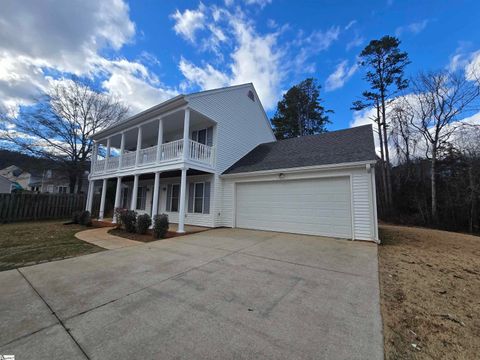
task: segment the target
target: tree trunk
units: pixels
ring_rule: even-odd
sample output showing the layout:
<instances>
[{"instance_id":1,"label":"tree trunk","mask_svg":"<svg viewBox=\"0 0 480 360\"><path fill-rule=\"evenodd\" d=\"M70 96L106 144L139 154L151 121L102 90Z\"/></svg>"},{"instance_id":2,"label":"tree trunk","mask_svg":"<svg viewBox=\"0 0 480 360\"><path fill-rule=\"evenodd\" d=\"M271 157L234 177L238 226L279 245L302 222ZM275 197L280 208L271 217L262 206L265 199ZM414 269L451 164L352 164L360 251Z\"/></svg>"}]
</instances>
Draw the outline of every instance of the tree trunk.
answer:
<instances>
[{"instance_id":1,"label":"tree trunk","mask_svg":"<svg viewBox=\"0 0 480 360\"><path fill-rule=\"evenodd\" d=\"M391 207L393 202L392 197L392 186L391 182L390 163L388 145L388 140L386 126L387 128L386 121L386 117L385 98L382 92L381 97L382 114L383 122L383 133L385 150L386 170L387 193L388 205L388 210L391 211Z\"/></svg>"},{"instance_id":2,"label":"tree trunk","mask_svg":"<svg viewBox=\"0 0 480 360\"><path fill-rule=\"evenodd\" d=\"M380 146L381 162L381 171L380 176L381 174L383 188L381 194L383 198L383 202L384 206L382 207L384 211L386 210L388 202L387 191L387 187L385 169L385 161L383 143L383 139L381 127L380 110L378 102L377 103L376 107L377 113L377 118L378 134Z\"/></svg>"},{"instance_id":3,"label":"tree trunk","mask_svg":"<svg viewBox=\"0 0 480 360\"><path fill-rule=\"evenodd\" d=\"M83 172L80 172L77 176L77 192L79 195L82 191L83 181Z\"/></svg>"},{"instance_id":4,"label":"tree trunk","mask_svg":"<svg viewBox=\"0 0 480 360\"><path fill-rule=\"evenodd\" d=\"M77 177L76 179L76 175L72 174L70 174L69 177L69 193L72 194L75 192L75 188Z\"/></svg>"},{"instance_id":5,"label":"tree trunk","mask_svg":"<svg viewBox=\"0 0 480 360\"><path fill-rule=\"evenodd\" d=\"M434 225L438 224L437 204L436 183L436 151L435 147L432 151L431 170L431 209L432 221Z\"/></svg>"},{"instance_id":6,"label":"tree trunk","mask_svg":"<svg viewBox=\"0 0 480 360\"><path fill-rule=\"evenodd\" d=\"M474 232L475 215L476 203L476 196L474 180L473 175L473 165L471 162L469 165L468 172L469 178L470 200L469 232L472 233Z\"/></svg>"}]
</instances>

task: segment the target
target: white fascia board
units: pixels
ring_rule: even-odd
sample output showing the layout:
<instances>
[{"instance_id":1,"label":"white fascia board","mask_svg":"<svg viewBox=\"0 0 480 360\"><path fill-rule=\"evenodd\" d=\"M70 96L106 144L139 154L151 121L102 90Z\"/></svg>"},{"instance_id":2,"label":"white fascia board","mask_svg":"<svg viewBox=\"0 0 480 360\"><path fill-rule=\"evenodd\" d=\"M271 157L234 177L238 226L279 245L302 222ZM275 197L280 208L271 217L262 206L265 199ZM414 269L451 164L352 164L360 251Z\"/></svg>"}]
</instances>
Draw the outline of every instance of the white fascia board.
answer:
<instances>
[{"instance_id":1,"label":"white fascia board","mask_svg":"<svg viewBox=\"0 0 480 360\"><path fill-rule=\"evenodd\" d=\"M227 178L246 177L268 175L278 173L289 173L310 172L322 170L328 170L333 169L337 170L342 169L348 169L354 167L359 167L374 164L378 161L374 160L370 160L368 161L354 162L333 164L321 165L307 166L303 167L285 168L247 172L228 174L224 174L220 176L223 178Z\"/></svg>"}]
</instances>

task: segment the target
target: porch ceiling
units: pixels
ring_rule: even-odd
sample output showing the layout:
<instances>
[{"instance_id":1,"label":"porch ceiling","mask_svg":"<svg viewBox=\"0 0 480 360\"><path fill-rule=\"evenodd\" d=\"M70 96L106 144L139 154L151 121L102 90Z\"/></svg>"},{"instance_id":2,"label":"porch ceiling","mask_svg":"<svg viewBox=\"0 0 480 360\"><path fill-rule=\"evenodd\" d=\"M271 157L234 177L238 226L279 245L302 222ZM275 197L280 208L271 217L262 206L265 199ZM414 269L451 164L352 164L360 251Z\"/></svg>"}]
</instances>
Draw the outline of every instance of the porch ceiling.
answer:
<instances>
[{"instance_id":1,"label":"porch ceiling","mask_svg":"<svg viewBox=\"0 0 480 360\"><path fill-rule=\"evenodd\" d=\"M163 117L164 136L164 142L182 138L183 134L184 112L182 109L167 116ZM157 145L158 127L158 121L150 121L142 125L142 148L144 148ZM197 129L210 126L215 124L215 122L202 114L191 109L190 114L190 129ZM135 150L136 147L138 131L136 127L125 132L125 150ZM111 147L119 149L121 142L121 134L119 133L111 136ZM101 145L106 146L107 143L107 139L102 139L97 142Z\"/></svg>"}]
</instances>

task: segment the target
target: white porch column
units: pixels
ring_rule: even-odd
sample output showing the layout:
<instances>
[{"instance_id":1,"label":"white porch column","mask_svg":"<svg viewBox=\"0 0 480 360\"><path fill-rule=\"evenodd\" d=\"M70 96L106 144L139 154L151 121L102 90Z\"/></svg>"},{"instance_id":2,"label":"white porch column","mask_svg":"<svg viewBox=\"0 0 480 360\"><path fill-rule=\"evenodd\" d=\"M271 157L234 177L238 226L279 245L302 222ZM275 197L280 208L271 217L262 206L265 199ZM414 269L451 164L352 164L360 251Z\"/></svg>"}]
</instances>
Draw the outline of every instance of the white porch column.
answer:
<instances>
[{"instance_id":1,"label":"white porch column","mask_svg":"<svg viewBox=\"0 0 480 360\"><path fill-rule=\"evenodd\" d=\"M96 164L98 156L98 143L96 142L94 142L92 151L91 160L91 169L90 174L93 174L95 171Z\"/></svg>"},{"instance_id":2,"label":"white porch column","mask_svg":"<svg viewBox=\"0 0 480 360\"><path fill-rule=\"evenodd\" d=\"M163 120L161 117L159 120L158 136L157 141L157 149L156 160L158 163L161 159L161 146L163 143Z\"/></svg>"},{"instance_id":3,"label":"white porch column","mask_svg":"<svg viewBox=\"0 0 480 360\"><path fill-rule=\"evenodd\" d=\"M106 197L107 184L107 180L105 177L103 180L102 188L101 199L99 215L99 219L102 220L103 220L104 216L105 203Z\"/></svg>"},{"instance_id":4,"label":"white porch column","mask_svg":"<svg viewBox=\"0 0 480 360\"><path fill-rule=\"evenodd\" d=\"M94 191L94 180L89 180L89 184L88 189L86 203L86 208L85 210L90 212L91 214L92 208L93 199Z\"/></svg>"},{"instance_id":5,"label":"white porch column","mask_svg":"<svg viewBox=\"0 0 480 360\"><path fill-rule=\"evenodd\" d=\"M190 109L186 107L185 112L184 118L183 145L183 159L184 161L188 159L189 155L188 156L189 146L189 133L190 113Z\"/></svg>"},{"instance_id":6,"label":"white porch column","mask_svg":"<svg viewBox=\"0 0 480 360\"><path fill-rule=\"evenodd\" d=\"M107 164L109 160L110 156L111 140L110 136L108 139L107 137L107 144L105 160L104 166L104 170L107 170Z\"/></svg>"},{"instance_id":7,"label":"white porch column","mask_svg":"<svg viewBox=\"0 0 480 360\"><path fill-rule=\"evenodd\" d=\"M187 169L183 167L181 174L180 196L179 213L178 229L177 232L180 233L185 233L184 225L185 217L185 213L186 191L186 181Z\"/></svg>"},{"instance_id":8,"label":"white porch column","mask_svg":"<svg viewBox=\"0 0 480 360\"><path fill-rule=\"evenodd\" d=\"M140 152L142 144L142 128L140 125L138 128L137 142L136 157L136 163L135 161L136 166L138 166L140 159Z\"/></svg>"},{"instance_id":9,"label":"white porch column","mask_svg":"<svg viewBox=\"0 0 480 360\"><path fill-rule=\"evenodd\" d=\"M156 172L155 175L154 185L153 196L152 215L152 220L154 216L158 214L158 203L159 197L160 177L160 172Z\"/></svg>"},{"instance_id":10,"label":"white porch column","mask_svg":"<svg viewBox=\"0 0 480 360\"><path fill-rule=\"evenodd\" d=\"M132 190L131 203L130 209L132 210L136 210L137 199L138 193L138 189L139 175L135 175L134 177L134 181Z\"/></svg>"},{"instance_id":11,"label":"white porch column","mask_svg":"<svg viewBox=\"0 0 480 360\"><path fill-rule=\"evenodd\" d=\"M117 177L117 181L115 197L114 212L113 221L111 222L116 223L116 221L115 210L120 207L121 193L121 191L122 177Z\"/></svg>"},{"instance_id":12,"label":"white porch column","mask_svg":"<svg viewBox=\"0 0 480 360\"><path fill-rule=\"evenodd\" d=\"M119 156L119 169L123 168L122 167L123 157L125 145L125 134L123 131L121 134L121 135L120 155Z\"/></svg>"}]
</instances>

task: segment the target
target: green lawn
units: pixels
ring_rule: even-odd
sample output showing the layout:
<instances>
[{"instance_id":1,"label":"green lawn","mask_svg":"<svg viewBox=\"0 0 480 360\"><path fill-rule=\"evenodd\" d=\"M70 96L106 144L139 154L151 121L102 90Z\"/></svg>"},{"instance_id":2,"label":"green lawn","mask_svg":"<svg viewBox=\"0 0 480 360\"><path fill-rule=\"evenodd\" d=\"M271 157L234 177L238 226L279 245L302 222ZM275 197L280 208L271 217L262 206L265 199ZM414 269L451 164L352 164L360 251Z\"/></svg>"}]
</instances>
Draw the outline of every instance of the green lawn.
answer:
<instances>
[{"instance_id":1,"label":"green lawn","mask_svg":"<svg viewBox=\"0 0 480 360\"><path fill-rule=\"evenodd\" d=\"M79 225L63 225L63 221L40 221L38 222L26 222L0 225L0 271L2 271L42 262L55 260L98 252L104 249L82 241L74 237L75 232L87 229Z\"/></svg>"}]
</instances>

